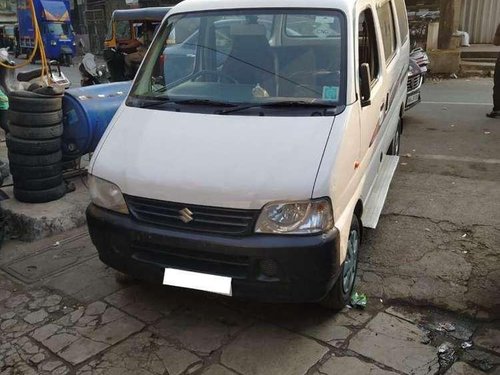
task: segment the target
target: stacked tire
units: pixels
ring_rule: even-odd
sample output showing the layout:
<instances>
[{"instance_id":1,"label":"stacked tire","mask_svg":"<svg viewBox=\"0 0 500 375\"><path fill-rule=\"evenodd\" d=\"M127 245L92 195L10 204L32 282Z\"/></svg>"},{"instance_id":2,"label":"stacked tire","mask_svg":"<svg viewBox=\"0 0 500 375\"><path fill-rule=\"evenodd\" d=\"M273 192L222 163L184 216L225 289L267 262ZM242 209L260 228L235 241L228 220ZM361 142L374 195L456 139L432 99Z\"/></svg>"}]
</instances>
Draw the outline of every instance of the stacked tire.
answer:
<instances>
[{"instance_id":1,"label":"stacked tire","mask_svg":"<svg viewBox=\"0 0 500 375\"><path fill-rule=\"evenodd\" d=\"M9 97L8 133L6 139L10 168L14 183L14 195L17 200L28 203L43 203L53 201L62 198L66 193L66 185L63 180L62 155L61 149L63 129L62 96L49 88L40 88L33 91L20 91L12 92Z\"/></svg>"}]
</instances>

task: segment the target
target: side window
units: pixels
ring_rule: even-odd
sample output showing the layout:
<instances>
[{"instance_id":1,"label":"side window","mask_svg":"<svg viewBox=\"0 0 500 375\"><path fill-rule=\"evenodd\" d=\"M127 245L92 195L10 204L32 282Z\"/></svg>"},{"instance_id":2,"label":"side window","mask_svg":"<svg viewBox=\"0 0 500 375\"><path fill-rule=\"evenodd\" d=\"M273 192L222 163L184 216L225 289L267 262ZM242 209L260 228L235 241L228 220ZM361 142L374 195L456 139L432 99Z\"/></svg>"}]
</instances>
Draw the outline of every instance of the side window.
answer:
<instances>
[{"instance_id":1,"label":"side window","mask_svg":"<svg viewBox=\"0 0 500 375\"><path fill-rule=\"evenodd\" d=\"M405 4L404 0L395 0L395 4L400 33L401 39L401 44L405 44L404 43L407 39L409 35L409 29L406 10Z\"/></svg>"},{"instance_id":2,"label":"side window","mask_svg":"<svg viewBox=\"0 0 500 375\"><path fill-rule=\"evenodd\" d=\"M358 33L359 43L359 62L360 66L365 63L369 63L372 82L376 80L379 74L380 65L378 51L378 45L375 31L373 14L371 9L367 9L361 13L359 17L359 29Z\"/></svg>"},{"instance_id":3,"label":"side window","mask_svg":"<svg viewBox=\"0 0 500 375\"><path fill-rule=\"evenodd\" d=\"M397 43L393 11L390 2L388 1L378 8L378 12L379 20L383 42L386 62L392 59L392 57L397 47Z\"/></svg>"}]
</instances>

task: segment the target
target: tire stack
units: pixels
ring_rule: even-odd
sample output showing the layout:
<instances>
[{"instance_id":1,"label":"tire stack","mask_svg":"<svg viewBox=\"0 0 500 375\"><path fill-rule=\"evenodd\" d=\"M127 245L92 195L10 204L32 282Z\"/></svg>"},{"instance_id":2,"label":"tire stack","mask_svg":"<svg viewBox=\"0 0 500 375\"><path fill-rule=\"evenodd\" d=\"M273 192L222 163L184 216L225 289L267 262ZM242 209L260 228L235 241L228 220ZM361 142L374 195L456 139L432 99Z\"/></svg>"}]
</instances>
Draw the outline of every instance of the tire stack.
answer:
<instances>
[{"instance_id":1,"label":"tire stack","mask_svg":"<svg viewBox=\"0 0 500 375\"><path fill-rule=\"evenodd\" d=\"M63 178L61 140L63 132L62 95L56 93L49 88L40 88L33 91L16 91L11 93L9 97L10 105L8 120L8 132L6 139L10 168L14 183L14 196L19 201L29 203L43 203L53 201L61 198L65 195L67 190Z\"/></svg>"}]
</instances>

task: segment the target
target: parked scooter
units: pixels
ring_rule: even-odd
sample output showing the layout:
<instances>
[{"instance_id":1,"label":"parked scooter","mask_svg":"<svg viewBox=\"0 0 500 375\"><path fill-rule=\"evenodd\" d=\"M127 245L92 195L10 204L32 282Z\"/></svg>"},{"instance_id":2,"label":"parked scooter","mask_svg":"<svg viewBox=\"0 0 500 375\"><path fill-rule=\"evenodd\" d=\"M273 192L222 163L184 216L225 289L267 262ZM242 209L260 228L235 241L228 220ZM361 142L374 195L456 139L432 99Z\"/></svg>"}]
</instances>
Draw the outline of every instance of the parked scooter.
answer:
<instances>
[{"instance_id":1,"label":"parked scooter","mask_svg":"<svg viewBox=\"0 0 500 375\"><path fill-rule=\"evenodd\" d=\"M81 76L81 87L109 83L108 71L105 65L97 66L94 55L88 52L83 58L81 64L79 65L79 69Z\"/></svg>"}]
</instances>

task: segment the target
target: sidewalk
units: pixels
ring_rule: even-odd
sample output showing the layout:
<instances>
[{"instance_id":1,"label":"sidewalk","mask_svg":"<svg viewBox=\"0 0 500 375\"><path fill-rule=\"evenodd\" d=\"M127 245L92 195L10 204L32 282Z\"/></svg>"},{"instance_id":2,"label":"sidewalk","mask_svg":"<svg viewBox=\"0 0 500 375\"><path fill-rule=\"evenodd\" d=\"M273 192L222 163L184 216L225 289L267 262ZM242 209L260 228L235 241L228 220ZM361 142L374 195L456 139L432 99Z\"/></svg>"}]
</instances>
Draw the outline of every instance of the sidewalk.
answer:
<instances>
[{"instance_id":1,"label":"sidewalk","mask_svg":"<svg viewBox=\"0 0 500 375\"><path fill-rule=\"evenodd\" d=\"M367 310L347 309L336 315L315 305L290 305L262 304L189 291L115 279L115 272L101 263L84 226L32 243L9 241L0 252L0 374L114 374L305 375L344 374L350 375L437 374L455 375L500 374L500 178L500 121L486 119L485 114L490 108L491 80L474 79L426 83L423 94L423 103L407 113L403 138L403 154L378 230L367 232L362 248L357 290L369 296Z\"/></svg>"}]
</instances>

